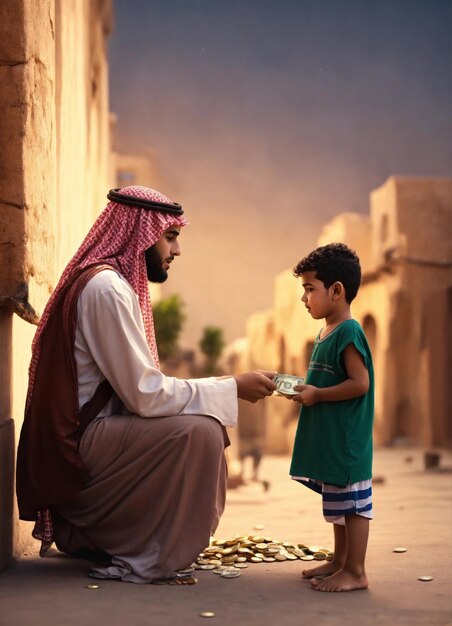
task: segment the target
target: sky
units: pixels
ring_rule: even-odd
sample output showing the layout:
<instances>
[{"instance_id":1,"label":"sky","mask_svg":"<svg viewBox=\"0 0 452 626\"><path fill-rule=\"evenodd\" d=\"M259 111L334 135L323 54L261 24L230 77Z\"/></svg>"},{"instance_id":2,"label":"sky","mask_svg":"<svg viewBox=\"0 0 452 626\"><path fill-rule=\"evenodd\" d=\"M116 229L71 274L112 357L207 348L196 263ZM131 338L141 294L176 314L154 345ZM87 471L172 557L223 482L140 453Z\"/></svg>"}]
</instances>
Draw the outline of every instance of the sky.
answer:
<instances>
[{"instance_id":1,"label":"sky","mask_svg":"<svg viewBox=\"0 0 452 626\"><path fill-rule=\"evenodd\" d=\"M165 293L180 293L186 304L187 322L183 340L190 348L198 341L202 328L207 324L223 327L228 341L244 334L247 315L272 306L274 276L291 267L315 246L322 225L343 211L369 212L369 193L393 175L439 177L452 175L451 132L452 79L451 33L452 13L450 0L114 0L115 28L109 44L110 82L110 108L117 116L114 148L123 153L150 156L156 168L156 181L148 182L182 204L191 223L181 237L183 256L173 264Z\"/></svg>"}]
</instances>

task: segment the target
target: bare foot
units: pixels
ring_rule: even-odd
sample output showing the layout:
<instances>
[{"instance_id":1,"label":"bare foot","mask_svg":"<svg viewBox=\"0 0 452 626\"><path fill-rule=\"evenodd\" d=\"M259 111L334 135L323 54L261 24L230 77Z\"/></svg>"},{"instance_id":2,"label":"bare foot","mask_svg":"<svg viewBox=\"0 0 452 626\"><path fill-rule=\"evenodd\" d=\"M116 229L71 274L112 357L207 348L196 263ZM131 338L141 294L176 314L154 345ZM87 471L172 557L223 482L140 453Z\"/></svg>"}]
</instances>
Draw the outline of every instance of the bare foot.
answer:
<instances>
[{"instance_id":1,"label":"bare foot","mask_svg":"<svg viewBox=\"0 0 452 626\"><path fill-rule=\"evenodd\" d=\"M324 577L329 576L341 570L341 566L333 562L335 561L329 561L319 566L308 569L303 570L302 575L304 579L309 579L313 578L317 576L322 576Z\"/></svg>"},{"instance_id":2,"label":"bare foot","mask_svg":"<svg viewBox=\"0 0 452 626\"><path fill-rule=\"evenodd\" d=\"M329 592L347 591L367 589L368 587L368 581L366 575L356 576L345 570L341 570L323 580L311 580L311 585L315 590Z\"/></svg>"}]
</instances>

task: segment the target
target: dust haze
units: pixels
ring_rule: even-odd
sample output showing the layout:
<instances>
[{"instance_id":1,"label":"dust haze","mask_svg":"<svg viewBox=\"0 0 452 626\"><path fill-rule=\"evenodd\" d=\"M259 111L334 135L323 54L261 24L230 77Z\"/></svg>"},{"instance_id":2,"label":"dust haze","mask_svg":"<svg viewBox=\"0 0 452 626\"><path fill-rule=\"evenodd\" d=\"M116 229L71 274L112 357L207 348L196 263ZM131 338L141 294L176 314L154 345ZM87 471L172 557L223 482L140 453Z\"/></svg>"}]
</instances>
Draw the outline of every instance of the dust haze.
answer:
<instances>
[{"instance_id":1,"label":"dust haze","mask_svg":"<svg viewBox=\"0 0 452 626\"><path fill-rule=\"evenodd\" d=\"M139 0L115 0L116 29L111 48L111 107L118 117L114 147L124 154L149 155L158 174L149 182L183 206L190 223L181 236L182 256L173 263L163 294L179 292L186 304L187 321L182 340L183 346L195 348L205 324L223 327L228 341L244 334L247 315L272 306L274 277L289 268L314 247L322 224L344 211L368 212L370 192L392 175L419 176L449 176L451 171L450 132L450 5L442 0L399 2L384 0L374 5L357 1L304 3L240 0L223 3L213 0L146 2Z\"/></svg>"}]
</instances>

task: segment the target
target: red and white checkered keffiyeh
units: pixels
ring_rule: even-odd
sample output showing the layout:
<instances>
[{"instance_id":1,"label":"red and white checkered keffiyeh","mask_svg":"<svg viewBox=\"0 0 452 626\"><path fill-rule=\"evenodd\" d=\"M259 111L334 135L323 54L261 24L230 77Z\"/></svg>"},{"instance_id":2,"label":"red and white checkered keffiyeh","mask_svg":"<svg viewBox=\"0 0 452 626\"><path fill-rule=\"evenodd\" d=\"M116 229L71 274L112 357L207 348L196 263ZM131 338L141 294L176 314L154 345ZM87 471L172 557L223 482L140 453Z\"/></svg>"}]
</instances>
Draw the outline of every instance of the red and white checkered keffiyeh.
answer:
<instances>
[{"instance_id":1,"label":"red and white checkered keffiyeh","mask_svg":"<svg viewBox=\"0 0 452 626\"><path fill-rule=\"evenodd\" d=\"M27 405L31 397L37 363L39 358L41 336L59 293L74 273L90 266L105 263L112 266L127 280L138 297L148 344L158 367L159 363L154 328L152 310L149 295L144 251L157 242L165 230L172 226L182 227L188 223L185 218L172 214L124 205L116 202L110 202L99 216L76 253L65 269L43 313L32 344L32 357L29 370L29 383ZM126 186L120 192L137 198L166 203L173 203L166 196L150 188L139 186Z\"/></svg>"}]
</instances>

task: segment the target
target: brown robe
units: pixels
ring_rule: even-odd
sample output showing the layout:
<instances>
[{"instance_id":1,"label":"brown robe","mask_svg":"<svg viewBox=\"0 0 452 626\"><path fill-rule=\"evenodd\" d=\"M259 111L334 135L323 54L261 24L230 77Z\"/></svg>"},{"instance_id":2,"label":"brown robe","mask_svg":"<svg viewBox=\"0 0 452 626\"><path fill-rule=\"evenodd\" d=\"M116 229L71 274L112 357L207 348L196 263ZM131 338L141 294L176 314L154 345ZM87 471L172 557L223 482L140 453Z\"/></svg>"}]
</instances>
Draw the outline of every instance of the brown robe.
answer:
<instances>
[{"instance_id":1,"label":"brown robe","mask_svg":"<svg viewBox=\"0 0 452 626\"><path fill-rule=\"evenodd\" d=\"M225 430L216 419L199 415L180 415L146 419L135 415L101 417L91 421L108 400L108 388L98 389L84 416L87 427L84 434L78 404L77 374L73 349L77 317L77 297L90 278L105 265L91 268L76 276L61 293L41 338L41 347L34 385L24 422L18 451L17 488L20 515L22 519L35 520L39 511L49 509L53 512L54 536L58 548L73 555L85 548L104 551L112 556L112 566L95 570L95 575L140 583L173 576L176 570L187 567L201 550L206 547L224 509L227 474L224 452Z\"/></svg>"},{"instance_id":2,"label":"brown robe","mask_svg":"<svg viewBox=\"0 0 452 626\"><path fill-rule=\"evenodd\" d=\"M77 370L74 355L74 343L77 320L77 298L86 283L98 272L110 266L104 264L90 267L82 272L76 273L61 292L41 336L39 358L35 374L33 389L30 390L18 447L16 479L16 486L20 519L36 521L38 513L60 503L70 500L81 490L85 469L77 447L82 432L78 402ZM95 417L96 413L86 418Z\"/></svg>"}]
</instances>

